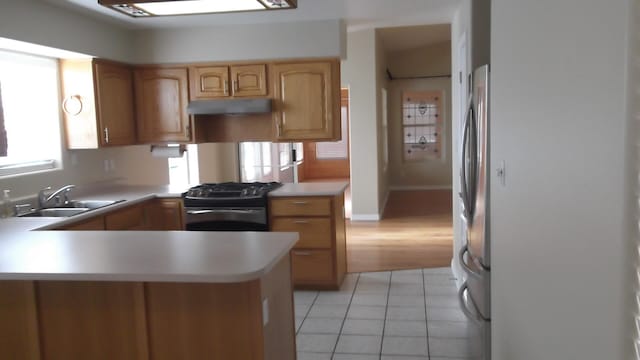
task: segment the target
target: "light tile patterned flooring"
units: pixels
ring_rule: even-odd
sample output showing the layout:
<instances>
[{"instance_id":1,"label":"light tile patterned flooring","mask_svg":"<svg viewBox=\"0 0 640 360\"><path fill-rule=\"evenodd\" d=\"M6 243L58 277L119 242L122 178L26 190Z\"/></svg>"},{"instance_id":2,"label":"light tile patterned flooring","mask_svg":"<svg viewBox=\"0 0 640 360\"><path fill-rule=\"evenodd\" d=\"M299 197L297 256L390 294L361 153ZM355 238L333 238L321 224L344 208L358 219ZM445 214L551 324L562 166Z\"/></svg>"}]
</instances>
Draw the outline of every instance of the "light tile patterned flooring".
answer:
<instances>
[{"instance_id":1,"label":"light tile patterned flooring","mask_svg":"<svg viewBox=\"0 0 640 360\"><path fill-rule=\"evenodd\" d=\"M450 360L469 359L467 349L469 323L459 308L455 284L449 268L437 268L348 274L340 291L294 291L298 360Z\"/></svg>"}]
</instances>

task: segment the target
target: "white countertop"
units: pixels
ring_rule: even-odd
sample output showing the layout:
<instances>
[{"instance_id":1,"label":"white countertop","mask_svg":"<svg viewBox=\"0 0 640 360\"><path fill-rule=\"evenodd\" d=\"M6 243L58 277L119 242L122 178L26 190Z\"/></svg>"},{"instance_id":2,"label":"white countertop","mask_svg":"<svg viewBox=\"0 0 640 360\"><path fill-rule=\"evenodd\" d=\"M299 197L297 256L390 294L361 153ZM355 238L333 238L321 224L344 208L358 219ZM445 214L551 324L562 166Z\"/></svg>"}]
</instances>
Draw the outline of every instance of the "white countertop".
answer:
<instances>
[{"instance_id":1,"label":"white countertop","mask_svg":"<svg viewBox=\"0 0 640 360\"><path fill-rule=\"evenodd\" d=\"M249 281L260 277L270 271L273 266L288 253L298 239L298 234L275 232L210 232L188 231L31 231L6 234L3 226L0 242L0 280L53 280L203 282L227 283Z\"/></svg>"},{"instance_id":2,"label":"white countertop","mask_svg":"<svg viewBox=\"0 0 640 360\"><path fill-rule=\"evenodd\" d=\"M0 219L0 280L52 280L209 282L224 283L248 281L260 278L288 253L298 239L298 233L270 232L222 232L176 231L47 231L137 203L155 198L179 197L189 187L106 185L74 188L73 200L126 200L119 203L68 218L18 218Z\"/></svg>"},{"instance_id":3,"label":"white countertop","mask_svg":"<svg viewBox=\"0 0 640 360\"><path fill-rule=\"evenodd\" d=\"M269 197L279 197L302 196L334 196L343 193L349 184L348 182L314 182L312 183L286 183L281 187L269 193Z\"/></svg>"}]
</instances>

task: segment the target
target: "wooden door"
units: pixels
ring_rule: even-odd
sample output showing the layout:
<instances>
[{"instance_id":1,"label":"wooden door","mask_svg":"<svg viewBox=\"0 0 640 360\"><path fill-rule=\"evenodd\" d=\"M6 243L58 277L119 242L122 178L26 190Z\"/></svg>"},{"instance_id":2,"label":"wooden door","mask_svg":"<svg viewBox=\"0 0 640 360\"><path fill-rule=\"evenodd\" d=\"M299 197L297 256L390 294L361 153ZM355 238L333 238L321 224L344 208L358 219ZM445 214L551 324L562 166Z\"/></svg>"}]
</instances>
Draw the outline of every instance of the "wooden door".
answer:
<instances>
[{"instance_id":1,"label":"wooden door","mask_svg":"<svg viewBox=\"0 0 640 360\"><path fill-rule=\"evenodd\" d=\"M303 173L301 177L305 180L322 179L343 179L350 178L349 128L349 96L348 89L341 89L341 124L342 140L337 142L327 143L305 142L304 149Z\"/></svg>"},{"instance_id":2,"label":"wooden door","mask_svg":"<svg viewBox=\"0 0 640 360\"><path fill-rule=\"evenodd\" d=\"M95 82L96 110L98 122L98 132L101 146L108 146L131 145L136 143L136 134L134 114L134 107L133 80L132 71L129 67L113 63L94 61L93 67Z\"/></svg>"},{"instance_id":3,"label":"wooden door","mask_svg":"<svg viewBox=\"0 0 640 360\"><path fill-rule=\"evenodd\" d=\"M229 66L194 66L189 68L189 75L191 95L190 100L199 100L224 97L230 96L229 75Z\"/></svg>"},{"instance_id":4,"label":"wooden door","mask_svg":"<svg viewBox=\"0 0 640 360\"><path fill-rule=\"evenodd\" d=\"M266 69L266 64L259 64L257 65L235 65L231 66L231 75L233 92L233 96L243 97L244 96L267 96Z\"/></svg>"},{"instance_id":5,"label":"wooden door","mask_svg":"<svg viewBox=\"0 0 640 360\"><path fill-rule=\"evenodd\" d=\"M335 61L326 61L324 62L296 63L274 64L273 70L275 105L274 117L277 137L277 141L332 140L340 139L339 114L339 63Z\"/></svg>"},{"instance_id":6,"label":"wooden door","mask_svg":"<svg viewBox=\"0 0 640 360\"><path fill-rule=\"evenodd\" d=\"M187 142L191 140L191 131L190 118L187 112L188 98L188 73L187 68L146 68L137 70L134 74L137 111L138 139L142 143Z\"/></svg>"}]
</instances>

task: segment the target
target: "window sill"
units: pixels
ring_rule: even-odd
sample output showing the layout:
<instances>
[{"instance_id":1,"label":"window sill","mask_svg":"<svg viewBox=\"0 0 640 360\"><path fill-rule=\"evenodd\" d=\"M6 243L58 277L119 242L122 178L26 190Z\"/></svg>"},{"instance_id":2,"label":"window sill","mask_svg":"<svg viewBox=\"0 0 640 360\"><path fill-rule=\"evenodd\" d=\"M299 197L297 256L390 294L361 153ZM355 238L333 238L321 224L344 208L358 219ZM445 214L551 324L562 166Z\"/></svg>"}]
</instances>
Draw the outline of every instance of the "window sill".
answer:
<instances>
[{"instance_id":1,"label":"window sill","mask_svg":"<svg viewBox=\"0 0 640 360\"><path fill-rule=\"evenodd\" d=\"M56 171L62 170L59 162L54 160L47 160L45 161L41 161L21 164L0 166L0 179L4 179L23 176L32 175Z\"/></svg>"}]
</instances>

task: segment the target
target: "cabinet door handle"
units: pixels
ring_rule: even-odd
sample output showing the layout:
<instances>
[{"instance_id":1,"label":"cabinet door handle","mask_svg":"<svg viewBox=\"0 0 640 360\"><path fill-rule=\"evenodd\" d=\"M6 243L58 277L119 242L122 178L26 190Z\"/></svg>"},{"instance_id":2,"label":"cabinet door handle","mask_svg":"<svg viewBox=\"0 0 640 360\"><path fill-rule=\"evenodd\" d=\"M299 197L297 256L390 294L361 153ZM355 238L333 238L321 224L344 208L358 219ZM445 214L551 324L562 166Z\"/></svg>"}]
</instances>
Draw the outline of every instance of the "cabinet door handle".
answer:
<instances>
[{"instance_id":1,"label":"cabinet door handle","mask_svg":"<svg viewBox=\"0 0 640 360\"><path fill-rule=\"evenodd\" d=\"M293 254L297 256L311 256L312 254L311 252L301 251L293 251Z\"/></svg>"},{"instance_id":2,"label":"cabinet door handle","mask_svg":"<svg viewBox=\"0 0 640 360\"><path fill-rule=\"evenodd\" d=\"M229 87L228 80L224 80L224 95L228 95L229 93Z\"/></svg>"},{"instance_id":3,"label":"cabinet door handle","mask_svg":"<svg viewBox=\"0 0 640 360\"><path fill-rule=\"evenodd\" d=\"M237 80L233 80L233 89L234 93L237 92L238 92L239 86L238 87L238 82Z\"/></svg>"},{"instance_id":4,"label":"cabinet door handle","mask_svg":"<svg viewBox=\"0 0 640 360\"><path fill-rule=\"evenodd\" d=\"M292 222L295 224L309 224L309 221L307 220L296 220Z\"/></svg>"},{"instance_id":5,"label":"cabinet door handle","mask_svg":"<svg viewBox=\"0 0 640 360\"><path fill-rule=\"evenodd\" d=\"M306 201L293 201L292 204L297 205L306 205L309 203Z\"/></svg>"},{"instance_id":6,"label":"cabinet door handle","mask_svg":"<svg viewBox=\"0 0 640 360\"><path fill-rule=\"evenodd\" d=\"M109 131L108 127L105 127L104 129L104 133L105 143L108 144L109 142Z\"/></svg>"}]
</instances>

